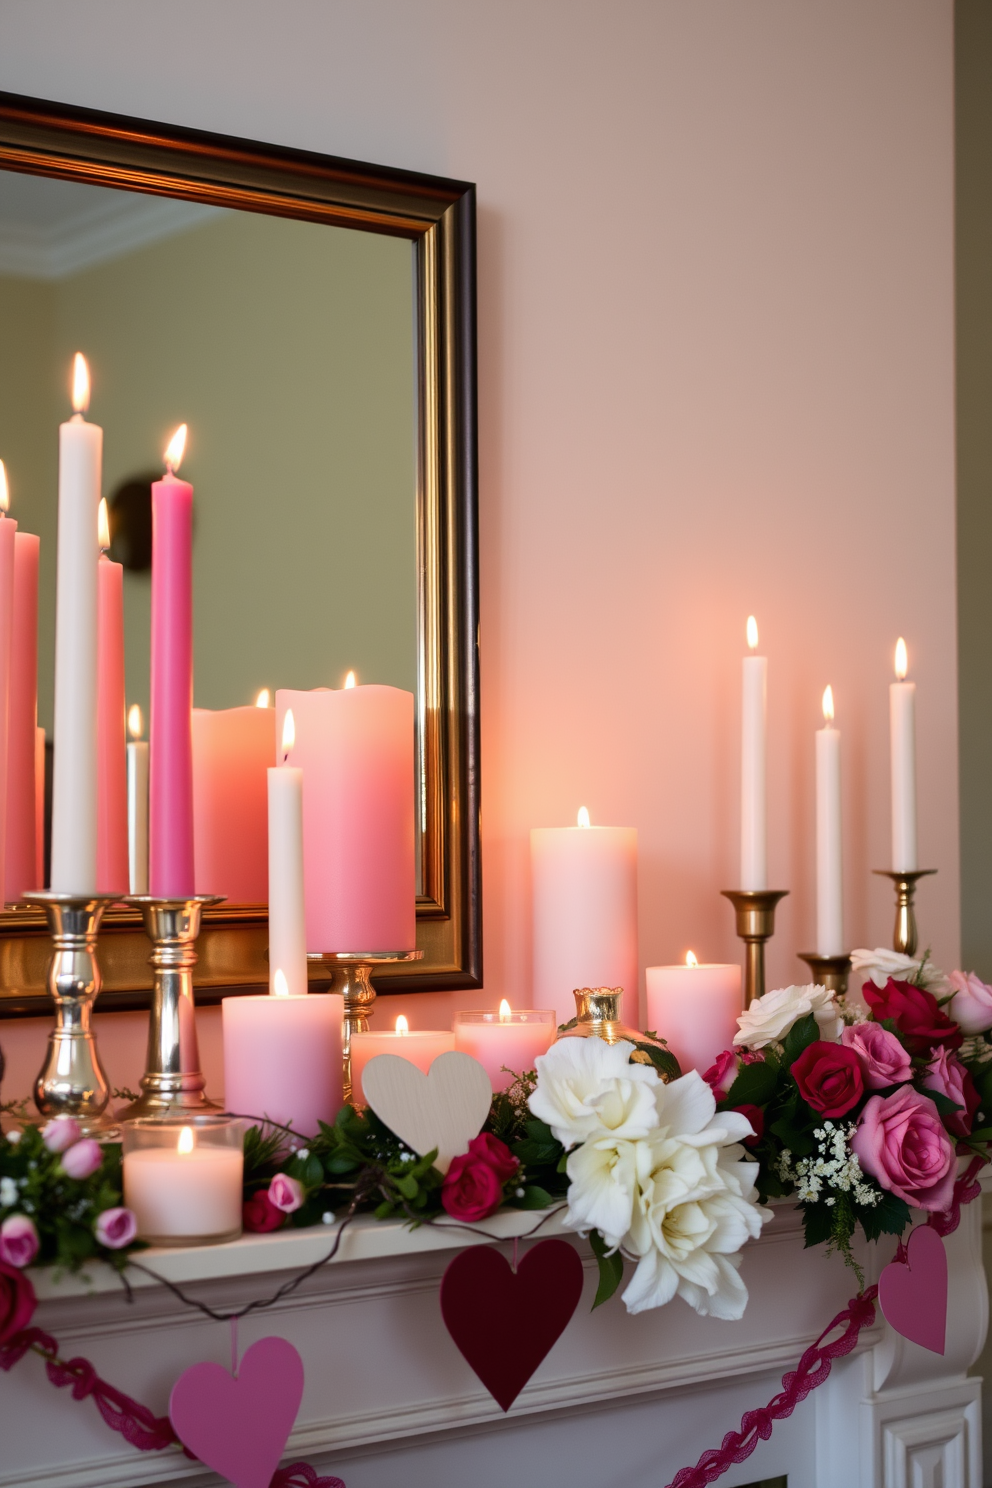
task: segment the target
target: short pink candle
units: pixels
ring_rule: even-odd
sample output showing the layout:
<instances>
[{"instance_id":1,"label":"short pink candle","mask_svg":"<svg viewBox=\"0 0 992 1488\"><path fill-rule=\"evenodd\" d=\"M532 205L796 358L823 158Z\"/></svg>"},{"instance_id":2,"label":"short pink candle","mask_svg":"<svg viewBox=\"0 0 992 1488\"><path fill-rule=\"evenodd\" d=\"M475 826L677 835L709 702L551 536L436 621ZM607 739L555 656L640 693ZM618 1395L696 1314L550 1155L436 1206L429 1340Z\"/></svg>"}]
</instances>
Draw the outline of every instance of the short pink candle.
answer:
<instances>
[{"instance_id":1,"label":"short pink candle","mask_svg":"<svg viewBox=\"0 0 992 1488\"><path fill-rule=\"evenodd\" d=\"M472 1056L485 1068L495 1092L507 1089L517 1074L534 1069L536 1058L547 1051L557 1034L557 1019L554 1010L511 1010L504 999L498 1011L458 1011L454 1017L455 1048Z\"/></svg>"},{"instance_id":2,"label":"short pink candle","mask_svg":"<svg viewBox=\"0 0 992 1488\"><path fill-rule=\"evenodd\" d=\"M9 901L18 901L27 893L42 887L42 873L37 864L37 666L38 644L38 583L40 540L35 534L16 532L14 544L14 578L8 733L4 893Z\"/></svg>"},{"instance_id":3,"label":"short pink candle","mask_svg":"<svg viewBox=\"0 0 992 1488\"><path fill-rule=\"evenodd\" d=\"M695 1068L702 1074L713 1064L718 1054L731 1048L738 1029L737 1021L743 1010L740 966L736 964L697 964L694 957L685 964L646 968L647 1008L647 1027L668 1041L684 1072Z\"/></svg>"},{"instance_id":4,"label":"short pink candle","mask_svg":"<svg viewBox=\"0 0 992 1488\"><path fill-rule=\"evenodd\" d=\"M151 595L151 679L149 825L149 893L155 897L186 898L195 892L193 821L191 720L193 685L192 640L192 486L172 474L181 459L186 425L177 433L166 452L167 476L152 485L153 544Z\"/></svg>"},{"instance_id":5,"label":"short pink candle","mask_svg":"<svg viewBox=\"0 0 992 1488\"><path fill-rule=\"evenodd\" d=\"M303 771L303 815L307 952L399 952L416 948L414 788L414 699L411 693L387 686L367 685L336 690L277 691L277 737L281 737L286 709L294 713L296 742L291 760Z\"/></svg>"},{"instance_id":6,"label":"short pink candle","mask_svg":"<svg viewBox=\"0 0 992 1488\"><path fill-rule=\"evenodd\" d=\"M224 710L192 710L195 881L197 894L222 894L233 903L266 903L268 898L267 769L276 762L275 714L273 708L248 706Z\"/></svg>"},{"instance_id":7,"label":"short pink candle","mask_svg":"<svg viewBox=\"0 0 992 1488\"><path fill-rule=\"evenodd\" d=\"M344 999L338 994L313 993L299 996L261 995L229 997L222 1000L222 1016L226 1107L236 1115L264 1116L309 1137L317 1134L319 1120L331 1125L343 1102L342 1034Z\"/></svg>"},{"instance_id":8,"label":"short pink candle","mask_svg":"<svg viewBox=\"0 0 992 1488\"><path fill-rule=\"evenodd\" d=\"M123 608L123 566L108 559L105 552L98 563L98 741L97 891L101 893L128 894L129 888L127 805Z\"/></svg>"},{"instance_id":9,"label":"short pink candle","mask_svg":"<svg viewBox=\"0 0 992 1488\"><path fill-rule=\"evenodd\" d=\"M444 1053L453 1051L455 1047L455 1036L453 1032L439 1031L409 1031L405 1017L397 1017L397 1027L393 1032L378 1031L351 1034L351 1071L353 1102L363 1104L362 1072L369 1061L377 1055L389 1053L405 1058L426 1073L435 1059Z\"/></svg>"}]
</instances>

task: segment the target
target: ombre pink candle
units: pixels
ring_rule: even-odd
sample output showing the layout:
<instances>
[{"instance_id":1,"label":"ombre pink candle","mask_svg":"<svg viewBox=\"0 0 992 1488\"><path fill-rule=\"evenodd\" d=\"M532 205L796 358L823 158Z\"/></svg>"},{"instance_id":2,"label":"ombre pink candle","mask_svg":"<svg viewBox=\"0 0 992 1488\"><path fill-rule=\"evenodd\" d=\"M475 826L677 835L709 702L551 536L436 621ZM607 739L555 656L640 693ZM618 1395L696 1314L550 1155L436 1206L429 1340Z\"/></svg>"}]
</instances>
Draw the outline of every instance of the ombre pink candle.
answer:
<instances>
[{"instance_id":1,"label":"ombre pink candle","mask_svg":"<svg viewBox=\"0 0 992 1488\"><path fill-rule=\"evenodd\" d=\"M152 557L150 758L149 803L149 893L156 898L187 898L195 893L191 722L193 685L192 640L192 486L174 476L183 454L187 426L181 425L166 451L167 476L152 485L153 546Z\"/></svg>"},{"instance_id":2,"label":"ombre pink candle","mask_svg":"<svg viewBox=\"0 0 992 1488\"><path fill-rule=\"evenodd\" d=\"M414 789L414 695L392 687L373 685L330 690L276 692L277 735L281 736L285 711L293 709L296 739L292 763L303 770L303 820L307 952L399 952L416 948Z\"/></svg>"},{"instance_id":3,"label":"ombre pink candle","mask_svg":"<svg viewBox=\"0 0 992 1488\"><path fill-rule=\"evenodd\" d=\"M127 895L129 888L123 606L123 566L109 559L104 551L98 565L98 746L97 892ZM100 546L105 550L111 544L105 500L100 502Z\"/></svg>"},{"instance_id":4,"label":"ombre pink candle","mask_svg":"<svg viewBox=\"0 0 992 1488\"><path fill-rule=\"evenodd\" d=\"M222 1015L226 1109L238 1115L265 1116L306 1136L316 1136L320 1120L331 1125L343 1102L343 1074L342 1051L344 1001L340 994L320 993L288 995L278 969L274 975L274 994L227 997L222 1002Z\"/></svg>"},{"instance_id":5,"label":"ombre pink candle","mask_svg":"<svg viewBox=\"0 0 992 1488\"><path fill-rule=\"evenodd\" d=\"M13 616L9 700L4 891L8 901L18 901L27 893L42 887L43 867L38 867L37 822L39 803L43 821L44 734L37 729L38 604L38 584L40 541L38 535L16 532L14 548ZM37 734L41 732L42 793L39 801L37 789Z\"/></svg>"},{"instance_id":6,"label":"ombre pink candle","mask_svg":"<svg viewBox=\"0 0 992 1488\"><path fill-rule=\"evenodd\" d=\"M690 950L684 964L646 968L647 1027L668 1042L684 1073L693 1068L703 1074L724 1050L730 1049L738 1029L737 1021L744 1008L739 964L700 964Z\"/></svg>"},{"instance_id":7,"label":"ombre pink candle","mask_svg":"<svg viewBox=\"0 0 992 1488\"><path fill-rule=\"evenodd\" d=\"M192 713L195 880L197 894L221 894L233 902L266 903L268 898L268 809L267 772L276 762L275 711L269 707L248 706L223 710L194 709Z\"/></svg>"}]
</instances>

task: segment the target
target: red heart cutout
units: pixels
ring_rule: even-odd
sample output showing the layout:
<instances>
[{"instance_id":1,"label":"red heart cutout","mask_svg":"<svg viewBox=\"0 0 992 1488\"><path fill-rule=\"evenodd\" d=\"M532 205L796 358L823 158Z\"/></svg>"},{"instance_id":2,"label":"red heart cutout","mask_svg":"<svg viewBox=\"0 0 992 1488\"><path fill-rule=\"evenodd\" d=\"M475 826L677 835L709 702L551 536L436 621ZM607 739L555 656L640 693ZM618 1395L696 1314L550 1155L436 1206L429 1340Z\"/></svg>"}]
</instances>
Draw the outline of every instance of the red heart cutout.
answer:
<instances>
[{"instance_id":1,"label":"red heart cutout","mask_svg":"<svg viewBox=\"0 0 992 1488\"><path fill-rule=\"evenodd\" d=\"M896 1260L884 1267L879 1280L879 1303L886 1319L899 1334L933 1352L943 1355L945 1350L948 1286L948 1262L943 1240L931 1226L922 1223L911 1232L906 1249L906 1261Z\"/></svg>"},{"instance_id":2,"label":"red heart cutout","mask_svg":"<svg viewBox=\"0 0 992 1488\"><path fill-rule=\"evenodd\" d=\"M461 1252L448 1266L441 1283L440 1300L442 1316L449 1333L472 1369L503 1410L507 1411L565 1329L579 1303L583 1285L583 1265L575 1249L563 1239L547 1239L529 1250L514 1273L506 1259L494 1249L482 1246Z\"/></svg>"},{"instance_id":3,"label":"red heart cutout","mask_svg":"<svg viewBox=\"0 0 992 1488\"><path fill-rule=\"evenodd\" d=\"M173 1385L169 1406L170 1419L178 1437L196 1457L238 1488L269 1488L299 1410L304 1384L302 1357L288 1340L269 1336L254 1343L243 1355L236 1377L217 1363L201 1362L186 1370Z\"/></svg>"}]
</instances>

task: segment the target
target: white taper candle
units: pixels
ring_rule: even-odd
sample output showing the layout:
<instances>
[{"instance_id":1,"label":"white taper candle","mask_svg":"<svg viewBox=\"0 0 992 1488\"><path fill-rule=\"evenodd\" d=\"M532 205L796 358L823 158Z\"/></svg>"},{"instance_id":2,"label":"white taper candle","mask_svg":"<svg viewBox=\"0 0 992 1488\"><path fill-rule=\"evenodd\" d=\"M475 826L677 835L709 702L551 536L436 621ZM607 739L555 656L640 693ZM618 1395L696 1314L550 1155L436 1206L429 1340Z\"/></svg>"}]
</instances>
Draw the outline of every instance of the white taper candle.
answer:
<instances>
[{"instance_id":1,"label":"white taper candle","mask_svg":"<svg viewBox=\"0 0 992 1488\"><path fill-rule=\"evenodd\" d=\"M767 658L752 654L744 657L742 667L741 828L741 888L747 890L763 890L767 888L766 763L766 724ZM758 645L758 631L754 616L749 616L747 624L747 640L752 653Z\"/></svg>"},{"instance_id":2,"label":"white taper candle","mask_svg":"<svg viewBox=\"0 0 992 1488\"><path fill-rule=\"evenodd\" d=\"M832 689L828 685L823 696L824 727L816 732L816 842L817 864L817 954L824 956L844 954L842 862L840 731L833 727L834 709Z\"/></svg>"},{"instance_id":3,"label":"white taper candle","mask_svg":"<svg viewBox=\"0 0 992 1488\"><path fill-rule=\"evenodd\" d=\"M915 871L918 863L917 854L916 753L915 746L915 683L906 681L908 661L906 643L901 636L897 643L895 657L896 681L890 684L891 817L892 841L892 870L897 873Z\"/></svg>"}]
</instances>

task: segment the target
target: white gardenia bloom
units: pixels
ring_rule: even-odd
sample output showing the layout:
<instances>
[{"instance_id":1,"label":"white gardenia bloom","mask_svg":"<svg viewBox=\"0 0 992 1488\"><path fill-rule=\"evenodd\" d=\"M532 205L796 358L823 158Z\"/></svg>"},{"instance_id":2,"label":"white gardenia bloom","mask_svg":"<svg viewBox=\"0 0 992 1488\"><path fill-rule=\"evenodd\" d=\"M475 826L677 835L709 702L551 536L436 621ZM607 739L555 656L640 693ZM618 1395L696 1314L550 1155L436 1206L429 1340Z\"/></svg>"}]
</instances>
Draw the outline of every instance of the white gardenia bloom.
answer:
<instances>
[{"instance_id":1,"label":"white gardenia bloom","mask_svg":"<svg viewBox=\"0 0 992 1488\"><path fill-rule=\"evenodd\" d=\"M654 1094L662 1082L653 1066L628 1062L635 1045L624 1040L611 1045L598 1038L569 1037L561 1039L535 1061L538 1083L528 1102L532 1114L551 1128L556 1139L567 1149L592 1137L608 1134L617 1140L635 1140L642 1137L658 1123Z\"/></svg>"},{"instance_id":2,"label":"white gardenia bloom","mask_svg":"<svg viewBox=\"0 0 992 1488\"><path fill-rule=\"evenodd\" d=\"M812 1012L819 1027L819 1036L823 1041L838 1042L843 1025L834 992L821 986L810 984L803 986L794 985L772 991L753 1001L750 1006L738 1019L739 1031L734 1039L734 1047L745 1046L757 1049L783 1039L795 1023Z\"/></svg>"},{"instance_id":3,"label":"white gardenia bloom","mask_svg":"<svg viewBox=\"0 0 992 1488\"><path fill-rule=\"evenodd\" d=\"M890 977L902 981L915 981L920 972L921 964L920 958L914 958L883 947L872 950L858 949L851 952L852 971L850 980L853 993L860 994L864 982L870 979L880 988L884 988ZM940 969L928 961L923 966L920 982L924 988L939 996L952 990L947 977Z\"/></svg>"}]
</instances>

